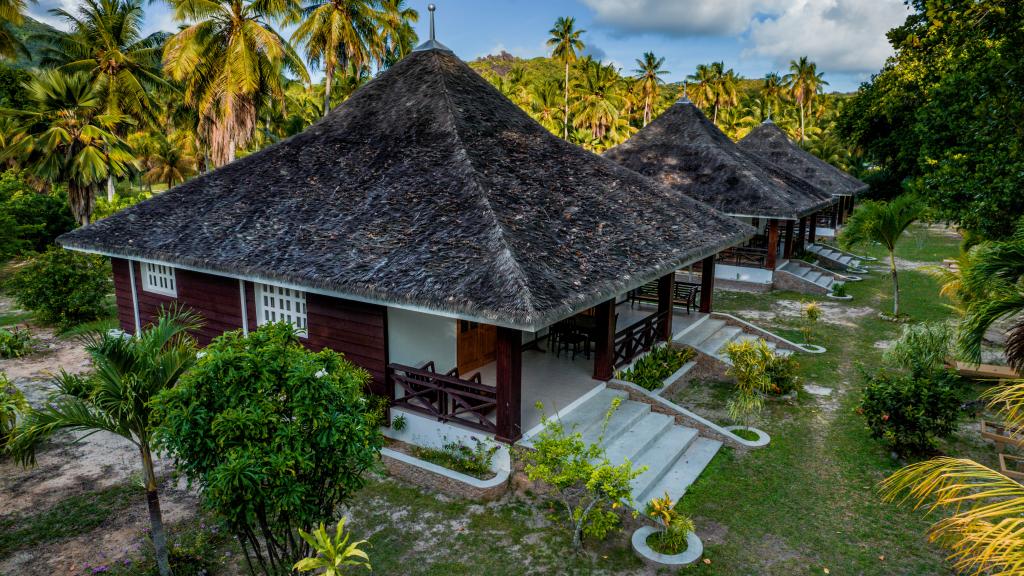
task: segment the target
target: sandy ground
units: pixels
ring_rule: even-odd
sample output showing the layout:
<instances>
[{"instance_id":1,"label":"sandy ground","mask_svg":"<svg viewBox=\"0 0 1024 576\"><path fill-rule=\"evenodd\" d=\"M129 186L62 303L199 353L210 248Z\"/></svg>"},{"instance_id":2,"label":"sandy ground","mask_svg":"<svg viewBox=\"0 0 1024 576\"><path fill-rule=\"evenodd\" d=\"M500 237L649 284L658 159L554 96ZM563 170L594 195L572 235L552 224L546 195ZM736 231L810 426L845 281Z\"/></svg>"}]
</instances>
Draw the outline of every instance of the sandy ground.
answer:
<instances>
[{"instance_id":1,"label":"sandy ground","mask_svg":"<svg viewBox=\"0 0 1024 576\"><path fill-rule=\"evenodd\" d=\"M855 307L844 303L818 302L822 312L819 322L843 326L855 326L857 320L877 313L872 307ZM750 322L769 322L779 319L802 319L805 303L797 300L778 300L771 310L739 310L736 315Z\"/></svg>"},{"instance_id":2,"label":"sandy ground","mask_svg":"<svg viewBox=\"0 0 1024 576\"><path fill-rule=\"evenodd\" d=\"M26 469L9 460L0 461L0 519L16 519L36 515L59 506L69 496L95 491L128 482L138 482L141 476L138 450L127 440L108 433L97 433L82 439L83 434L62 433L56 436L37 453L37 466ZM0 559L0 574L25 576L84 573L86 564L93 566L121 562L138 549L143 531L148 527L148 516L140 485L138 502L93 531L59 542L48 542L35 547L20 550L11 556ZM62 368L70 372L79 372L89 369L90 363L80 342L57 339L50 329L31 329L41 350L27 357L11 360L0 360L0 367L34 406L44 405L52 391L51 376ZM194 495L169 480L162 485L161 501L165 523L173 523L193 515L197 509L197 501ZM169 478L172 467L169 461L157 461L157 474ZM1 308L9 302L0 302Z\"/></svg>"}]
</instances>

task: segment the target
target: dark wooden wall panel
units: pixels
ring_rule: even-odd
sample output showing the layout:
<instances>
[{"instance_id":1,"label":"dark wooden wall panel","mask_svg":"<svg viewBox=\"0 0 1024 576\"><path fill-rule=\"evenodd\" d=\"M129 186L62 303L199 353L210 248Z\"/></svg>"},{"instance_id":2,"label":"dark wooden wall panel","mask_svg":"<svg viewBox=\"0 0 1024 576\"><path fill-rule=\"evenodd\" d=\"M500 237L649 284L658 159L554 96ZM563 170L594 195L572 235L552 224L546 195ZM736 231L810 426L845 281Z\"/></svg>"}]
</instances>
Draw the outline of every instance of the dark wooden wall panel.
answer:
<instances>
[{"instance_id":1,"label":"dark wooden wall panel","mask_svg":"<svg viewBox=\"0 0 1024 576\"><path fill-rule=\"evenodd\" d=\"M342 353L351 361L367 370L373 378L372 393L386 395L386 367L388 360L386 307L307 293L307 311L309 334L305 344L315 350L329 348Z\"/></svg>"},{"instance_id":2,"label":"dark wooden wall panel","mask_svg":"<svg viewBox=\"0 0 1024 576\"><path fill-rule=\"evenodd\" d=\"M191 308L202 316L206 322L196 335L200 343L204 345L214 338L225 332L241 329L242 319L238 280L230 278L177 269L176 276L178 284L178 301L183 305Z\"/></svg>"},{"instance_id":3,"label":"dark wooden wall panel","mask_svg":"<svg viewBox=\"0 0 1024 576\"><path fill-rule=\"evenodd\" d=\"M123 259L111 258L118 319L121 330L134 334L135 329L134 308L131 292L131 279L128 260Z\"/></svg>"}]
</instances>

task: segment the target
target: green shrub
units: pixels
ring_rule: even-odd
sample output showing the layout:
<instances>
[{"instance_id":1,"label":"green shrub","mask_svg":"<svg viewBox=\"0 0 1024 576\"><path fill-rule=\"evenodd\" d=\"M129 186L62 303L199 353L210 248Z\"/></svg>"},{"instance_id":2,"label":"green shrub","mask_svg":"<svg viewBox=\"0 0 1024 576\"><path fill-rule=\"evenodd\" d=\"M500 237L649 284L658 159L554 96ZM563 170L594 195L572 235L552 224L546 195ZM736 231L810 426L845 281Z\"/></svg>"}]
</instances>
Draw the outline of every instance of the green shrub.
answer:
<instances>
[{"instance_id":1,"label":"green shrub","mask_svg":"<svg viewBox=\"0 0 1024 576\"><path fill-rule=\"evenodd\" d=\"M845 282L836 282L832 284L831 289L832 295L837 297L844 298L848 295L847 287Z\"/></svg>"},{"instance_id":2,"label":"green shrub","mask_svg":"<svg viewBox=\"0 0 1024 576\"><path fill-rule=\"evenodd\" d=\"M769 354L766 359L765 370L770 383L768 393L775 395L786 395L798 389L799 385L799 365L793 355L783 355L768 349Z\"/></svg>"},{"instance_id":3,"label":"green shrub","mask_svg":"<svg viewBox=\"0 0 1024 576\"><path fill-rule=\"evenodd\" d=\"M0 372L0 454L3 454L8 437L17 424L18 419L30 408L23 395L10 381L4 372Z\"/></svg>"},{"instance_id":4,"label":"green shrub","mask_svg":"<svg viewBox=\"0 0 1024 576\"><path fill-rule=\"evenodd\" d=\"M13 276L8 287L19 305L36 313L40 320L64 328L100 318L108 313L105 301L112 288L110 264L103 257L82 254L53 247L34 258Z\"/></svg>"},{"instance_id":5,"label":"green shrub","mask_svg":"<svg viewBox=\"0 0 1024 576\"><path fill-rule=\"evenodd\" d=\"M646 355L641 358L628 370L617 374L617 378L634 383L648 390L656 390L662 387L664 379L670 376L685 364L695 358L696 354L694 349L669 345L655 347Z\"/></svg>"},{"instance_id":6,"label":"green shrub","mask_svg":"<svg viewBox=\"0 0 1024 576\"><path fill-rule=\"evenodd\" d=\"M799 384L798 371L800 366L792 356L784 356L773 351L764 339L729 342L724 351L732 363L728 373L737 379L736 394L728 403L730 417L737 422L748 420L761 411L763 404L763 396L768 394L783 395L796 390Z\"/></svg>"},{"instance_id":7,"label":"green shrub","mask_svg":"<svg viewBox=\"0 0 1024 576\"><path fill-rule=\"evenodd\" d=\"M695 525L692 519L677 510L676 503L672 501L670 495L666 492L663 497L653 499L646 504L645 514L655 520L662 527L662 531L649 536L647 542L655 552L670 555L680 554L687 549L687 536L695 530Z\"/></svg>"},{"instance_id":8,"label":"green shrub","mask_svg":"<svg viewBox=\"0 0 1024 576\"><path fill-rule=\"evenodd\" d=\"M858 410L865 418L873 437L881 439L900 455L912 455L923 454L934 450L936 438L946 437L956 430L961 411L961 406L966 393L965 385L956 373L946 370L938 370L928 379L883 370L869 378L864 388L862 400Z\"/></svg>"},{"instance_id":9,"label":"green shrub","mask_svg":"<svg viewBox=\"0 0 1024 576\"><path fill-rule=\"evenodd\" d=\"M33 340L27 330L15 328L10 329L0 328L0 358L16 358L21 357L33 351Z\"/></svg>"},{"instance_id":10,"label":"green shrub","mask_svg":"<svg viewBox=\"0 0 1024 576\"><path fill-rule=\"evenodd\" d=\"M75 228L75 222L68 207L67 201L63 194L36 192L24 181L16 171L9 170L0 175L0 258L4 259L8 257L33 251L40 252L52 246L56 237Z\"/></svg>"},{"instance_id":11,"label":"green shrub","mask_svg":"<svg viewBox=\"0 0 1024 576\"><path fill-rule=\"evenodd\" d=\"M493 458L498 449L497 445L485 443L475 438L475 446L471 447L457 442L449 442L444 444L441 449L416 446L412 449L413 455L419 458L451 470L472 476L479 479L489 479L495 475L492 468Z\"/></svg>"},{"instance_id":12,"label":"green shrub","mask_svg":"<svg viewBox=\"0 0 1024 576\"><path fill-rule=\"evenodd\" d=\"M955 327L947 322L926 322L901 326L900 336L885 353L883 358L885 362L897 368L908 371L912 376L919 378L926 377L935 371L941 369L946 361L954 355Z\"/></svg>"},{"instance_id":13,"label":"green shrub","mask_svg":"<svg viewBox=\"0 0 1024 576\"><path fill-rule=\"evenodd\" d=\"M105 218L124 209L132 206L153 196L152 194L142 189L133 189L126 186L119 186L112 203L107 201L105 194L97 197L96 204L93 214L94 221Z\"/></svg>"},{"instance_id":14,"label":"green shrub","mask_svg":"<svg viewBox=\"0 0 1024 576\"><path fill-rule=\"evenodd\" d=\"M270 576L285 573L308 552L297 530L310 530L322 522L333 522L338 507L347 504L366 484L368 471L378 468L383 439L364 392L371 376L330 349L313 352L303 346L290 324L268 324L244 336L239 330L217 337L175 387L162 392L155 402L158 445L173 457L178 471L198 488L206 508L218 514L249 555L270 559L258 568Z\"/></svg>"}]
</instances>

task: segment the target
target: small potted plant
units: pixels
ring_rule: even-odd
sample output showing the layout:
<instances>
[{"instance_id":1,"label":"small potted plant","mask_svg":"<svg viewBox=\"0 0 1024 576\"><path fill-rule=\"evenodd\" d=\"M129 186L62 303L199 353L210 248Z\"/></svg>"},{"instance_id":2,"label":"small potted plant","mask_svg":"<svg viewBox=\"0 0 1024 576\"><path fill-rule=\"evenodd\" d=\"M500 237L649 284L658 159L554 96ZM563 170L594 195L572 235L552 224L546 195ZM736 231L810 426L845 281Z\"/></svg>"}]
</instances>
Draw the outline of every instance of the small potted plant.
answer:
<instances>
[{"instance_id":1,"label":"small potted plant","mask_svg":"<svg viewBox=\"0 0 1024 576\"><path fill-rule=\"evenodd\" d=\"M646 506L645 515L657 522L658 527L644 526L634 532L632 542L634 549L641 558L654 564L676 566L692 563L702 556L703 546L696 534L693 520L675 510L675 503L667 492L663 497L652 499Z\"/></svg>"}]
</instances>

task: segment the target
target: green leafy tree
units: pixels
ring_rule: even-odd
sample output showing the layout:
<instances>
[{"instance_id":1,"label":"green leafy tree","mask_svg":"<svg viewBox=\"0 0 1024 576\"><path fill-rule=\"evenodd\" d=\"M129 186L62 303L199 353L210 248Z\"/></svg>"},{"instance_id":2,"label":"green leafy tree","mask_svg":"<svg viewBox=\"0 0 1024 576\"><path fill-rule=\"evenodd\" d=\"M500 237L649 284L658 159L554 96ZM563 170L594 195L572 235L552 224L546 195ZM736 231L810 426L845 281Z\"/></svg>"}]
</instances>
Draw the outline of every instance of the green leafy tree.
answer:
<instances>
[{"instance_id":1,"label":"green leafy tree","mask_svg":"<svg viewBox=\"0 0 1024 576\"><path fill-rule=\"evenodd\" d=\"M665 81L660 77L670 72L662 69L665 59L656 57L652 52L645 52L642 59L636 59L637 68L633 71L639 76L640 88L644 104L643 126L647 126L651 120L653 106L659 94L660 88Z\"/></svg>"},{"instance_id":2,"label":"green leafy tree","mask_svg":"<svg viewBox=\"0 0 1024 576\"><path fill-rule=\"evenodd\" d=\"M888 202L880 201L865 201L848 219L840 237L841 244L847 248L877 242L885 247L889 255L890 270L893 286L893 319L899 318L899 283L895 252L897 245L909 226L921 218L924 213L924 206L916 196L906 193Z\"/></svg>"},{"instance_id":3,"label":"green leafy tree","mask_svg":"<svg viewBox=\"0 0 1024 576\"><path fill-rule=\"evenodd\" d=\"M323 523L310 534L300 530L299 534L309 545L316 554L314 557L302 559L294 565L294 570L301 572L309 572L319 570L322 576L343 576L343 568L350 567L357 567L372 570L368 555L360 547L368 542L364 540L350 542L351 534L344 532L345 518L338 522L333 538L327 531Z\"/></svg>"},{"instance_id":4,"label":"green leafy tree","mask_svg":"<svg viewBox=\"0 0 1024 576\"><path fill-rule=\"evenodd\" d=\"M40 320L66 328L102 317L107 313L106 299L112 290L110 263L102 257L69 251L55 246L33 258L8 281L7 286L19 306L35 312Z\"/></svg>"},{"instance_id":5,"label":"green leafy tree","mask_svg":"<svg viewBox=\"0 0 1024 576\"><path fill-rule=\"evenodd\" d=\"M594 140L601 142L613 128L620 117L620 110L624 101L623 83L615 68L588 57L580 61L579 67L581 71L573 83L573 89L577 98L572 108L574 128L588 128Z\"/></svg>"},{"instance_id":6,"label":"green leafy tree","mask_svg":"<svg viewBox=\"0 0 1024 576\"><path fill-rule=\"evenodd\" d=\"M569 78L570 66L576 62L578 55L586 47L581 38L585 30L576 30L575 25L575 19L571 17L559 17L550 31L547 46L552 49L552 57L564 64L564 117L563 139L568 140L569 96L570 83Z\"/></svg>"},{"instance_id":7,"label":"green leafy tree","mask_svg":"<svg viewBox=\"0 0 1024 576\"><path fill-rule=\"evenodd\" d=\"M198 319L192 312L162 311L156 322L134 337L99 332L88 335L86 349L96 370L84 377L63 372L54 380L59 394L44 408L30 410L14 432L9 445L11 454L24 465L34 464L36 447L58 431L84 432L88 435L102 431L123 437L138 449L141 457L152 538L159 572L163 576L171 574L167 542L159 501L158 484L153 461L153 430L156 424L152 402L159 392L174 387L180 377L196 360L195 342L187 333L200 327Z\"/></svg>"},{"instance_id":8,"label":"green leafy tree","mask_svg":"<svg viewBox=\"0 0 1024 576\"><path fill-rule=\"evenodd\" d=\"M534 438L534 450L523 452L526 474L530 480L543 482L554 488L562 508L562 519L572 534L572 545L575 550L581 547L584 536L601 539L619 526L619 518L614 510L623 503L632 504L631 481L645 471L646 467L637 469L627 460L617 465L610 462L601 443L601 438L590 444L586 443L579 432L566 430L560 420L542 418L544 429ZM616 398L606 414L602 426L602 437L610 419L622 401Z\"/></svg>"},{"instance_id":9,"label":"green leafy tree","mask_svg":"<svg viewBox=\"0 0 1024 576\"><path fill-rule=\"evenodd\" d=\"M26 110L3 109L0 113L18 120L20 133L0 153L0 159L17 161L36 177L52 183L65 185L72 214L80 225L88 224L93 211L97 186L111 175L124 176L134 169L134 157L126 143L114 134L113 129L124 118L103 113L101 93L86 72L68 73L57 70L44 70L34 73L28 89L33 108Z\"/></svg>"},{"instance_id":10,"label":"green leafy tree","mask_svg":"<svg viewBox=\"0 0 1024 576\"><path fill-rule=\"evenodd\" d=\"M297 533L334 519L337 507L347 503L365 484L367 471L377 466L382 440L374 412L363 393L370 375L329 349L314 353L303 347L290 324L269 324L247 335L235 331L216 338L175 388L162 393L155 403L162 422L158 443L172 455L180 472L199 490L204 505L222 517L242 546L250 571L258 569L269 576L287 572L310 553L309 545Z\"/></svg>"},{"instance_id":11,"label":"green leafy tree","mask_svg":"<svg viewBox=\"0 0 1024 576\"><path fill-rule=\"evenodd\" d=\"M185 100L198 112L202 131L207 133L213 163L218 166L234 160L237 149L247 146L253 136L261 106L267 98L283 98L282 71L287 70L309 83L308 73L301 59L290 44L275 31L272 24L280 21L294 9L292 0L169 0L176 20L185 23L185 27L166 42L164 52L164 72L170 78L183 84Z\"/></svg>"}]
</instances>

